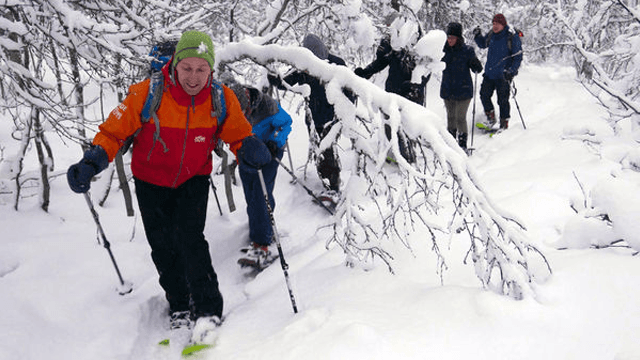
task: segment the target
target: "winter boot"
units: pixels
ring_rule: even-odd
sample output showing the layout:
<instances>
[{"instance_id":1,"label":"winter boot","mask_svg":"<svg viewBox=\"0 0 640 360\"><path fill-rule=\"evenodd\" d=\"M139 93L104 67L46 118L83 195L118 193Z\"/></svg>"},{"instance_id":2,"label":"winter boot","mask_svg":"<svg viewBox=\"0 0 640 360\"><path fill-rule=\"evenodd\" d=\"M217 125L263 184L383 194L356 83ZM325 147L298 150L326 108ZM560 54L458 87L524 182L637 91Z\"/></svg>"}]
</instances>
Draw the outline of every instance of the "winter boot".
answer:
<instances>
[{"instance_id":1,"label":"winter boot","mask_svg":"<svg viewBox=\"0 0 640 360\"><path fill-rule=\"evenodd\" d=\"M250 245L239 250L243 253L243 254L237 263L243 267L253 267L257 269L261 270L265 268L271 264L278 257L277 252L272 252L268 246L264 246L253 242L252 241Z\"/></svg>"},{"instance_id":2,"label":"winter boot","mask_svg":"<svg viewBox=\"0 0 640 360\"><path fill-rule=\"evenodd\" d=\"M501 118L500 121L500 129L505 130L508 128L509 120L509 118L504 118L506 119Z\"/></svg>"},{"instance_id":3,"label":"winter boot","mask_svg":"<svg viewBox=\"0 0 640 360\"><path fill-rule=\"evenodd\" d=\"M177 311L170 314L170 330L185 329L190 329L192 325L191 319L191 315L190 311Z\"/></svg>"},{"instance_id":4,"label":"winter boot","mask_svg":"<svg viewBox=\"0 0 640 360\"><path fill-rule=\"evenodd\" d=\"M193 329L191 340L191 344L208 344L213 345L218 335L218 329L222 322L220 318L215 315L210 316L203 316L198 318Z\"/></svg>"},{"instance_id":5,"label":"winter boot","mask_svg":"<svg viewBox=\"0 0 640 360\"><path fill-rule=\"evenodd\" d=\"M485 112L486 118L485 122L483 122L484 126L487 128L492 128L496 123L495 112L494 110L490 110Z\"/></svg>"},{"instance_id":6,"label":"winter boot","mask_svg":"<svg viewBox=\"0 0 640 360\"><path fill-rule=\"evenodd\" d=\"M458 136L458 144L466 153L467 147L467 140L468 134L466 133L460 133Z\"/></svg>"}]
</instances>

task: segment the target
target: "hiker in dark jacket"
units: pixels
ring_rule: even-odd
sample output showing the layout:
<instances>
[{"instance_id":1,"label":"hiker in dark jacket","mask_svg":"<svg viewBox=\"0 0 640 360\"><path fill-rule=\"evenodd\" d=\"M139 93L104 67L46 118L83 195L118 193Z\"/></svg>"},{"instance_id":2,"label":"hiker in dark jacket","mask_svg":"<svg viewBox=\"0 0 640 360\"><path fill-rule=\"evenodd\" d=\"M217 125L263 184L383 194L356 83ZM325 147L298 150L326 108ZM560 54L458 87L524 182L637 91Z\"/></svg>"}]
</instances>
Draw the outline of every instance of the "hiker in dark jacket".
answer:
<instances>
[{"instance_id":1,"label":"hiker in dark jacket","mask_svg":"<svg viewBox=\"0 0 640 360\"><path fill-rule=\"evenodd\" d=\"M89 190L92 178L107 167L128 138L133 137L131 168L133 174L142 221L151 250L151 257L156 267L169 307L171 329L193 329L192 340L197 343L208 338L221 323L223 304L216 273L213 268L208 245L204 235L209 189L209 177L212 170L212 152L218 140L224 141L239 159L241 167L260 168L271 161L270 152L261 140L252 135L251 126L244 115L236 97L231 89L222 87L226 110L225 122L211 115L215 112L213 98L212 71L214 64L214 44L208 35L198 31L187 31L182 34L172 58L162 68L164 90L153 120L144 122L141 114L149 93L149 78L131 86L127 97L110 114L93 139L93 146L85 152L82 160L68 168L67 177L70 188L77 193L85 193Z\"/></svg>"},{"instance_id":2,"label":"hiker in dark jacket","mask_svg":"<svg viewBox=\"0 0 640 360\"><path fill-rule=\"evenodd\" d=\"M310 86L309 107L312 119L306 119L311 141L315 142L314 146L317 148L336 122L334 106L328 102L324 85L319 79L302 71L296 70L284 77L284 81L290 85L299 84L306 84ZM316 166L319 175L328 191L325 195L335 199L338 195L340 190L340 166L335 144L330 146L319 154ZM341 65L346 65L343 59L330 53L322 40L315 35L309 34L303 39L303 46L313 52L315 56L332 64ZM284 90L280 78L269 74L268 78L271 85Z\"/></svg>"},{"instance_id":3,"label":"hiker in dark jacket","mask_svg":"<svg viewBox=\"0 0 640 360\"><path fill-rule=\"evenodd\" d=\"M385 84L385 91L397 94L420 105L424 105L425 97L425 88L430 76L422 77L421 83L412 83L412 75L416 65L415 55L406 48L402 48L396 49L392 47L390 35L388 34L381 39L379 46L376 49L375 59L368 65L364 68L359 67L354 70L355 75L368 79L388 67L388 74ZM415 156L407 140L403 133L398 134L400 150L404 158L409 162L415 162ZM398 12L394 12L385 18L385 25L389 29L399 16ZM386 135L389 140L391 137L390 128L385 124Z\"/></svg>"},{"instance_id":4,"label":"hiker in dark jacket","mask_svg":"<svg viewBox=\"0 0 640 360\"><path fill-rule=\"evenodd\" d=\"M510 106L509 102L510 88L510 83L517 74L522 60L522 48L519 36L511 32L506 20L503 14L496 14L492 21L492 29L487 35L483 35L479 27L474 30L474 40L481 49L488 48L487 59L480 91L480 97L487 119L483 126L491 129L496 123L494 106L491 100L494 91L496 91L499 109L500 129L507 129L510 117Z\"/></svg>"},{"instance_id":5,"label":"hiker in dark jacket","mask_svg":"<svg viewBox=\"0 0 640 360\"><path fill-rule=\"evenodd\" d=\"M277 102L269 96L254 88L235 83L229 85L236 95L247 118L252 126L253 133L265 143L271 152L273 160L261 168L271 208L274 211L276 203L273 194L279 163L283 156L288 136L291 131L292 120L289 114L283 110ZM239 172L247 205L250 245L241 249L242 255L238 262L241 266L249 266L260 269L266 267L277 257L277 253L270 250L274 234L259 177L256 171L249 171L241 167Z\"/></svg>"},{"instance_id":6,"label":"hiker in dark jacket","mask_svg":"<svg viewBox=\"0 0 640 360\"><path fill-rule=\"evenodd\" d=\"M467 149L468 128L467 127L466 114L471 100L473 96L474 89L470 71L477 73L481 72L483 68L472 47L465 44L462 35L462 24L453 22L448 25L446 33L447 39L443 50L445 54L442 61L447 65L443 71L441 86L440 91L440 96L444 101L447 114L447 129L458 143L463 150Z\"/></svg>"}]
</instances>

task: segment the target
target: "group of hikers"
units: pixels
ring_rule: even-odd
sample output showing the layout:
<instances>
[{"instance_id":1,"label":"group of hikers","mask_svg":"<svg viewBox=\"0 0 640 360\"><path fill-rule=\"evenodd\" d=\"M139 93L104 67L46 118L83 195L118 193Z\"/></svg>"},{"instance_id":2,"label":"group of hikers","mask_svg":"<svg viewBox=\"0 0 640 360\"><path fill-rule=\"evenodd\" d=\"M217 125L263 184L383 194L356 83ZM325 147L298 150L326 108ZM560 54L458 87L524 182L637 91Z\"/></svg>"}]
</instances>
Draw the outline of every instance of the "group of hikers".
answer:
<instances>
[{"instance_id":1,"label":"group of hikers","mask_svg":"<svg viewBox=\"0 0 640 360\"><path fill-rule=\"evenodd\" d=\"M77 193L86 193L94 176L106 168L126 142L132 139L131 166L140 213L153 260L168 303L171 329L192 329L192 342L205 341L220 325L223 312L223 299L204 234L213 155L222 140L236 157L247 206L249 225L249 244L242 248L241 265L259 266L278 256L269 249L274 237L262 184L266 187L270 208L275 209L273 193L276 175L292 125L291 117L276 100L253 86L242 84L230 75L215 81L213 74L215 59L213 40L200 31L187 31L182 34L173 53L158 72L161 86L154 101L157 107L148 115L147 102L154 90L151 78L132 85L127 96L109 115L80 161L69 168L67 177L70 188ZM492 28L485 36L478 27L473 32L478 47L488 49L480 95L486 116L485 125L489 128L495 126L496 118L491 98L495 89L498 98L500 130L508 128L510 82L517 73L522 57L520 38L511 36L505 17L499 13L493 17ZM440 93L446 107L448 131L463 149L467 148L467 111L475 90L470 72L479 73L484 69L472 48L464 42L462 24L451 22L446 29L447 38L442 60L445 64ZM381 40L372 63L353 72L365 79L389 67L385 89L424 106L427 76L417 83L410 82L417 62L409 50L393 48L388 36ZM311 119L307 119L307 129L316 149L337 121L333 106L327 99L324 83L305 72L295 70L284 77L268 75L269 84L278 88L285 88L285 84L308 84L310 88L308 103ZM317 171L327 191L340 194L340 165L336 149L330 146L315 155ZM344 60L330 52L319 37L308 34L302 44L319 58L333 64L346 66ZM401 155L409 162L415 161L410 141L399 133ZM399 20L396 14L385 19L387 27ZM391 139L390 128L386 127L387 138Z\"/></svg>"}]
</instances>

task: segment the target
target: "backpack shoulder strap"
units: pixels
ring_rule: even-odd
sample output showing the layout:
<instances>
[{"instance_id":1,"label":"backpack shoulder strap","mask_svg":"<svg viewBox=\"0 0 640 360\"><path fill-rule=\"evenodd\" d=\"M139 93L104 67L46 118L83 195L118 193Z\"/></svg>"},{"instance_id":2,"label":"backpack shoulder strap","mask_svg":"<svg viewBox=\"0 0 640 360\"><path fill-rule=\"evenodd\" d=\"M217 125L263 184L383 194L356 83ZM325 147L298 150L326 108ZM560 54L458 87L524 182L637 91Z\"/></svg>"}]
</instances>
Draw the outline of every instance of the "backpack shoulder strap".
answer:
<instances>
[{"instance_id":1,"label":"backpack shoulder strap","mask_svg":"<svg viewBox=\"0 0 640 360\"><path fill-rule=\"evenodd\" d=\"M217 125L216 136L220 133L222 125L223 125L226 119L227 115L226 103L224 94L224 90L221 84L218 81L214 80L212 82L211 91L212 111L211 116L217 118L218 123Z\"/></svg>"},{"instance_id":2,"label":"backpack shoulder strap","mask_svg":"<svg viewBox=\"0 0 640 360\"><path fill-rule=\"evenodd\" d=\"M161 100L164 89L164 77L161 72L157 72L151 75L149 85L149 92L145 101L141 114L143 122L148 122L155 114L160 105Z\"/></svg>"},{"instance_id":3,"label":"backpack shoulder strap","mask_svg":"<svg viewBox=\"0 0 640 360\"><path fill-rule=\"evenodd\" d=\"M510 30L508 31L507 46L507 47L510 53L512 52L512 44L513 38L515 34L515 33Z\"/></svg>"},{"instance_id":4,"label":"backpack shoulder strap","mask_svg":"<svg viewBox=\"0 0 640 360\"><path fill-rule=\"evenodd\" d=\"M161 72L156 72L151 75L149 85L149 92L145 101L141 114L141 123L148 123L153 117L156 130L154 134L154 140L152 148L149 153L149 157L158 140L163 146L165 154L168 150L168 148L160 136L160 120L156 113L160 105L164 90L164 74Z\"/></svg>"}]
</instances>

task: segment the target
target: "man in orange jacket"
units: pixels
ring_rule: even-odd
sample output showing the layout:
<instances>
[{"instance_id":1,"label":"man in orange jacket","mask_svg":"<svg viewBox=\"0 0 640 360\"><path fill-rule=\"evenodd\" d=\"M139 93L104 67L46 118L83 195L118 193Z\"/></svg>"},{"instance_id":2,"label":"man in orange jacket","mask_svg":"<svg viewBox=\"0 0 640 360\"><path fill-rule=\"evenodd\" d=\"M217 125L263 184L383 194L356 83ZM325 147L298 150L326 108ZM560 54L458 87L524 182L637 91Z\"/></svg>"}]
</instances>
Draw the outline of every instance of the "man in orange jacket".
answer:
<instances>
[{"instance_id":1,"label":"man in orange jacket","mask_svg":"<svg viewBox=\"0 0 640 360\"><path fill-rule=\"evenodd\" d=\"M69 185L74 192L83 193L88 192L93 176L105 169L128 138L134 135L131 166L141 215L153 259L169 304L171 328L192 328L192 321L196 321L193 336L197 341L220 324L223 308L222 298L204 234L210 174L212 170L212 153L219 139L229 144L231 151L238 157L240 166L254 172L271 161L270 152L264 143L253 135L251 126L245 117L233 91L223 85L226 108L226 119L218 130L218 119L213 117L212 86L212 71L214 64L214 45L209 35L196 31L187 31L182 35L172 59L163 67L164 87L160 104L156 112L159 125L158 130L153 119L147 122L142 121L141 115L149 90L149 79L131 86L125 100L111 112L80 162L71 166L67 174Z\"/></svg>"}]
</instances>

